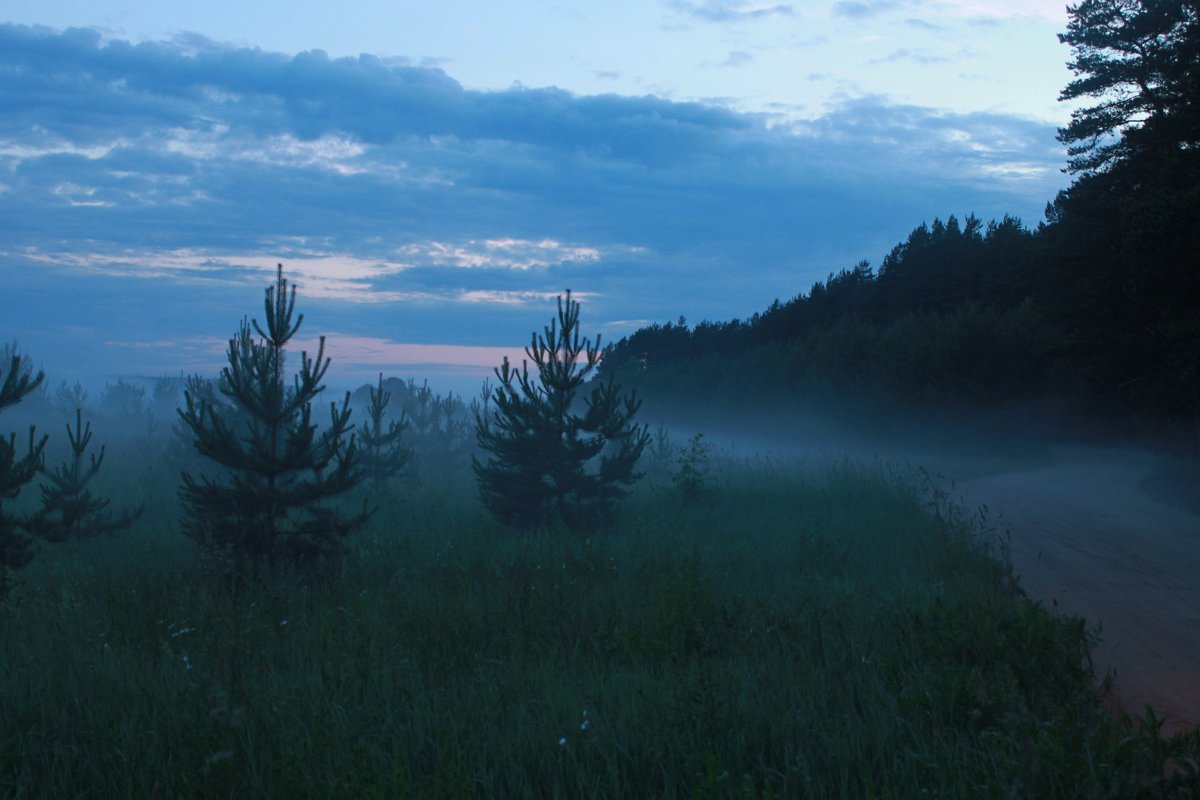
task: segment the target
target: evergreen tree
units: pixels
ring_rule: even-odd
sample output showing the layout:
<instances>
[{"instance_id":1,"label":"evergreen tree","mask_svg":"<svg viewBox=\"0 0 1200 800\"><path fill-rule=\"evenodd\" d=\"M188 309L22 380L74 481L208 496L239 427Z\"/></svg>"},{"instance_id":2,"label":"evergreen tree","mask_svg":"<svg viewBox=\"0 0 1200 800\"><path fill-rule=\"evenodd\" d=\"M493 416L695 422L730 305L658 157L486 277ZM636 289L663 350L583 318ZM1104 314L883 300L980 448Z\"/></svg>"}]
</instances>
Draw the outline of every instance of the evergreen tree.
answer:
<instances>
[{"instance_id":1,"label":"evergreen tree","mask_svg":"<svg viewBox=\"0 0 1200 800\"><path fill-rule=\"evenodd\" d=\"M559 296L557 318L539 334L535 331L525 352L528 358L517 371L506 358L495 372L498 382L485 407L476 413L476 436L479 447L490 454L486 463L471 459L485 505L503 523L528 526L559 520L573 529L589 526L608 514L615 503L641 475L633 470L650 438L645 426L631 422L641 404L632 393L623 397L612 379L594 386L580 409L576 399L600 359L599 336L595 345L579 334L579 306L568 289L565 300ZM537 372L528 371L531 360Z\"/></svg>"},{"instance_id":2,"label":"evergreen tree","mask_svg":"<svg viewBox=\"0 0 1200 800\"><path fill-rule=\"evenodd\" d=\"M22 448L18 447L15 432L6 437L0 436L0 502L15 499L23 487L35 477L40 466L46 437L37 440L35 429L31 425L28 435L28 444ZM0 597L4 596L10 587L10 573L26 565L33 557L32 538L23 532L28 522L6 512L0 504ZM15 404L38 387L44 381L44 372L38 371L35 376L25 359L14 351L10 351L7 367L0 366L0 410Z\"/></svg>"},{"instance_id":3,"label":"evergreen tree","mask_svg":"<svg viewBox=\"0 0 1200 800\"><path fill-rule=\"evenodd\" d=\"M190 384L180 416L192 434L197 451L225 469L199 478L184 472L181 495L185 508L184 532L207 547L248 557L257 562L284 557L303 560L341 554L341 539L363 524L369 516L365 503L360 513L348 515L325 502L352 489L363 478L352 428L348 391L341 405L330 403L330 424L321 432L311 420L312 403L324 389L322 381L331 361L324 356L325 340L322 335L315 359L302 352L300 367L290 387L284 381L284 349L300 327L304 316L295 317L295 287L290 289L279 264L274 286L266 288L264 325L243 322L236 337L228 342L228 366L222 370L218 388L237 413L231 413L195 394Z\"/></svg>"},{"instance_id":4,"label":"evergreen tree","mask_svg":"<svg viewBox=\"0 0 1200 800\"><path fill-rule=\"evenodd\" d=\"M408 425L403 413L400 420L389 420L385 426L386 410L392 394L384 389L383 376L380 372L377 387L369 387L369 403L366 411L368 418L358 429L359 448L366 474L371 480L375 491L379 493L387 480L402 471L410 461L411 451L403 442L403 435Z\"/></svg>"},{"instance_id":5,"label":"evergreen tree","mask_svg":"<svg viewBox=\"0 0 1200 800\"><path fill-rule=\"evenodd\" d=\"M119 378L115 384L111 383L106 384L100 398L100 412L120 424L140 424L149 410L146 403L146 389L142 385Z\"/></svg>"},{"instance_id":6,"label":"evergreen tree","mask_svg":"<svg viewBox=\"0 0 1200 800\"><path fill-rule=\"evenodd\" d=\"M687 447L682 449L675 460L677 468L672 477L672 481L685 499L694 502L708 492L708 481L710 474L710 458L712 446L704 440L704 433L697 432L690 438Z\"/></svg>"},{"instance_id":7,"label":"evergreen tree","mask_svg":"<svg viewBox=\"0 0 1200 800\"><path fill-rule=\"evenodd\" d=\"M1095 98L1097 103L1074 111L1070 125L1060 131L1060 140L1069 145L1070 170L1079 174L1074 184L1056 199L1044 239L1055 257L1040 278L1042 302L1054 322L1068 333L1063 343L1087 386L1113 410L1200 427L1200 272L1195 265L1200 243L1200 51L1200 4L1193 0L1086 0L1068 8L1070 20L1062 40L1072 46L1074 78L1063 91L1060 99Z\"/></svg>"},{"instance_id":8,"label":"evergreen tree","mask_svg":"<svg viewBox=\"0 0 1200 800\"><path fill-rule=\"evenodd\" d=\"M51 542L61 542L71 539L89 538L101 534L112 534L131 525L141 515L141 509L127 510L115 517L106 510L111 501L96 497L88 487L103 463L105 448L101 447L98 455L92 454L88 466L84 467L84 457L92 438L91 425L82 423L82 410L76 409L76 427L66 426L72 454L71 460L45 473L48 483L42 486L42 507L29 527L42 538Z\"/></svg>"},{"instance_id":9,"label":"evergreen tree","mask_svg":"<svg viewBox=\"0 0 1200 800\"><path fill-rule=\"evenodd\" d=\"M1058 38L1072 48L1073 59L1068 65L1076 77L1061 92L1060 100L1094 97L1098 103L1074 111L1069 126L1060 130L1059 139L1069 145L1070 171L1088 174L1105 171L1117 163L1144 155L1157 156L1192 150L1200 145L1200 5L1194 0L1084 0L1068 8L1068 30Z\"/></svg>"},{"instance_id":10,"label":"evergreen tree","mask_svg":"<svg viewBox=\"0 0 1200 800\"><path fill-rule=\"evenodd\" d=\"M89 398L88 393L81 383L77 381L72 385L68 385L67 381L63 380L55 391L51 400L52 407L65 418L69 419L76 409L89 410L88 402Z\"/></svg>"},{"instance_id":11,"label":"evergreen tree","mask_svg":"<svg viewBox=\"0 0 1200 800\"><path fill-rule=\"evenodd\" d=\"M453 480L460 468L468 463L467 455L472 448L474 439L468 410L460 399L451 393L440 395L429 388L427 382L418 387L413 380L409 379L405 396L404 412L410 423L410 440L415 457L415 472L421 481L437 482Z\"/></svg>"},{"instance_id":12,"label":"evergreen tree","mask_svg":"<svg viewBox=\"0 0 1200 800\"><path fill-rule=\"evenodd\" d=\"M653 439L649 446L650 469L654 478L660 478L668 474L668 470L675 459L675 448L670 439L669 433L665 425L659 422L654 432Z\"/></svg>"}]
</instances>

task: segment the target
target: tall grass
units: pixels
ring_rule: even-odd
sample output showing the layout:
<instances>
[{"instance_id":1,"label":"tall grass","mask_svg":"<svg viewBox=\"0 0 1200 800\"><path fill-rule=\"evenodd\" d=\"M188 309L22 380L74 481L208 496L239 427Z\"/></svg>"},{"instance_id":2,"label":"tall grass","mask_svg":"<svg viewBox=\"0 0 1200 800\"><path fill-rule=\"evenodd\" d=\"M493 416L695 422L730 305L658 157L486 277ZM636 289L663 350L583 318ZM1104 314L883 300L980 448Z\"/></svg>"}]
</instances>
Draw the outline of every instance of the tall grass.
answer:
<instances>
[{"instance_id":1,"label":"tall grass","mask_svg":"<svg viewBox=\"0 0 1200 800\"><path fill-rule=\"evenodd\" d=\"M910 478L845 463L810 471L781 466L719 470L712 493L688 505L667 487L643 486L610 527L586 538L555 530L517 536L491 524L468 486L399 493L385 503L334 575L280 571L238 587L176 532L171 502L149 498L147 515L128 536L49 550L24 572L24 584L0 614L0 795L8 797L1080 797L1195 796L1200 790L1184 756L1200 749L1200 737L1167 743L1103 714L1090 687L1084 623L1053 618L1024 598L1004 563L987 556L977 528Z\"/></svg>"}]
</instances>

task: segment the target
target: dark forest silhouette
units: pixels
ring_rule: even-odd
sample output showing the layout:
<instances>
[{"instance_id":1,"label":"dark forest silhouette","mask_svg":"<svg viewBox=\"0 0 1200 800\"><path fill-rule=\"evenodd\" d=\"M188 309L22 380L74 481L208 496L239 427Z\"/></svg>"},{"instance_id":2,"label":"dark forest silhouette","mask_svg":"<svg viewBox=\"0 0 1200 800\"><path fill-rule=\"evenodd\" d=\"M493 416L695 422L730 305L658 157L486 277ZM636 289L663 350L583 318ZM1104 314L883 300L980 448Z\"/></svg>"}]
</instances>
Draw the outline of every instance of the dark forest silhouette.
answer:
<instances>
[{"instance_id":1,"label":"dark forest silhouette","mask_svg":"<svg viewBox=\"0 0 1200 800\"><path fill-rule=\"evenodd\" d=\"M1129 431L1180 433L1200 449L1200 14L1195 2L1093 1L1071 7L1068 31L1059 38L1073 48L1072 79L1059 99L1093 98L1095 104L1077 110L1058 136L1067 147L1074 183L1046 207L1046 218L1033 230L1011 217L985 224L973 216L921 224L874 269L865 261L813 285L809 292L771 306L749 319L687 326L685 321L645 327L607 349L602 370L656 400L683 400L699 391L729 407L786 406L798 397L835 393L860 397L871 408L982 411L1046 404Z\"/></svg>"}]
</instances>

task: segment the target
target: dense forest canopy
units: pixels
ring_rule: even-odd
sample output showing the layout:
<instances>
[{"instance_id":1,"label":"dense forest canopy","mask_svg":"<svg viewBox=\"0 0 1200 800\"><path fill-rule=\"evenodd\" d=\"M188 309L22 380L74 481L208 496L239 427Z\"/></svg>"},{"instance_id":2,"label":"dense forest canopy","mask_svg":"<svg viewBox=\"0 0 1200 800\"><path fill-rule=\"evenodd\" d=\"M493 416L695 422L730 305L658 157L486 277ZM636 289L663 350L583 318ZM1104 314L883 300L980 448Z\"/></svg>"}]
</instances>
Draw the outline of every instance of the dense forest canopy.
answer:
<instances>
[{"instance_id":1,"label":"dense forest canopy","mask_svg":"<svg viewBox=\"0 0 1200 800\"><path fill-rule=\"evenodd\" d=\"M1045 220L1032 229L1013 217L986 223L972 215L923 223L883 258L877 271L863 261L746 320L688 326L685 321L645 327L608 348L602 369L660 401L682 401L698 392L734 407L789 404L807 396L851 396L893 408L974 411L1047 404L1133 429L1177 430L1181 423L1195 431L1200 419L1200 158L1200 14L1197 3L1144 0L1088 0L1069 8L1070 23L1061 41L1072 46L1074 75L1060 99L1092 98L1060 132L1076 181L1047 206Z\"/></svg>"}]
</instances>

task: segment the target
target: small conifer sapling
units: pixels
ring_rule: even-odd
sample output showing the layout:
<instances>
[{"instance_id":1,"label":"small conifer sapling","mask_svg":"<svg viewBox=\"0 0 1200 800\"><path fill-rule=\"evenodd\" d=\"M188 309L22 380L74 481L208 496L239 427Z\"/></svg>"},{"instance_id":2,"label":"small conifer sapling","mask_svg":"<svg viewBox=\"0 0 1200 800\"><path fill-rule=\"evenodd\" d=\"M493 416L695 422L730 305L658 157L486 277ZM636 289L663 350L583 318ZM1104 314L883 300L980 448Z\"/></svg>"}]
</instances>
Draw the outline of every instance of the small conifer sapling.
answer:
<instances>
[{"instance_id":1,"label":"small conifer sapling","mask_svg":"<svg viewBox=\"0 0 1200 800\"><path fill-rule=\"evenodd\" d=\"M217 405L193 391L198 382L189 385L180 417L192 434L196 451L222 468L197 476L184 472L181 496L185 508L184 533L210 549L248 558L257 563L288 559L299 561L341 555L343 538L362 525L370 515L365 502L360 513L346 513L328 502L354 488L363 477L351 421L350 392L340 405L331 402L329 423L321 430L312 421L312 403L324 389L322 382L330 364L322 335L315 358L302 351L298 371L289 387L284 380L285 347L299 329L304 315L295 316L295 287L289 287L280 264L274 284L265 290L265 324L243 322L237 335L228 342L228 366L222 370L217 389L228 405Z\"/></svg>"},{"instance_id":2,"label":"small conifer sapling","mask_svg":"<svg viewBox=\"0 0 1200 800\"><path fill-rule=\"evenodd\" d=\"M358 429L358 443L365 473L370 479L375 492L380 492L388 480L405 469L411 457L411 450L403 443L403 435L408 426L403 412L400 420L385 420L386 413L392 394L384 389L383 376L380 372L377 387L369 387L369 402L366 412L368 417Z\"/></svg>"},{"instance_id":3,"label":"small conifer sapling","mask_svg":"<svg viewBox=\"0 0 1200 800\"><path fill-rule=\"evenodd\" d=\"M68 422L66 427L72 454L68 461L51 470L42 470L47 482L41 486L42 506L30 526L40 537L50 542L63 542L68 540L89 538L102 534L111 534L128 527L141 515L141 509L125 510L116 516L107 510L111 501L94 495L88 485L100 471L106 448L101 447L98 454L90 454L90 462L85 467L85 456L92 438L91 423L83 423L81 409L77 409L74 430Z\"/></svg>"},{"instance_id":4,"label":"small conifer sapling","mask_svg":"<svg viewBox=\"0 0 1200 800\"><path fill-rule=\"evenodd\" d=\"M28 432L28 442L23 446L17 445L17 434L11 433L8 437L0 436L0 599L6 595L11 586L11 573L24 566L33 558L32 538L23 531L28 528L28 521L3 510L3 501L15 499L25 485L35 477L40 467L47 436L37 439L35 428L31 426ZM35 376L23 357L13 350L9 355L8 364L0 367L0 410L15 404L38 387L44 381L44 372L38 371Z\"/></svg>"},{"instance_id":5,"label":"small conifer sapling","mask_svg":"<svg viewBox=\"0 0 1200 800\"><path fill-rule=\"evenodd\" d=\"M677 468L672 477L673 482L685 499L694 501L708 492L707 482L709 477L711 445L704 441L704 433L695 433L689 440L687 447L681 450L676 459Z\"/></svg>"},{"instance_id":6,"label":"small conifer sapling","mask_svg":"<svg viewBox=\"0 0 1200 800\"><path fill-rule=\"evenodd\" d=\"M558 520L572 529L588 528L604 518L641 475L634 467L650 439L646 426L632 422L641 404L634 394L624 395L612 379L597 385L578 403L586 380L599 364L601 350L598 336L595 344L579 335L580 307L569 291L558 299L558 316L539 334L535 331L525 352L529 359L517 371L506 358L495 372L498 382L482 410L476 413L476 436L479 447L489 455L486 462L472 458L483 501L495 517L508 525L531 526Z\"/></svg>"}]
</instances>

